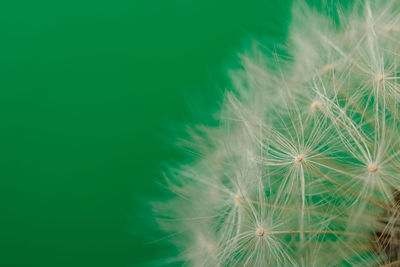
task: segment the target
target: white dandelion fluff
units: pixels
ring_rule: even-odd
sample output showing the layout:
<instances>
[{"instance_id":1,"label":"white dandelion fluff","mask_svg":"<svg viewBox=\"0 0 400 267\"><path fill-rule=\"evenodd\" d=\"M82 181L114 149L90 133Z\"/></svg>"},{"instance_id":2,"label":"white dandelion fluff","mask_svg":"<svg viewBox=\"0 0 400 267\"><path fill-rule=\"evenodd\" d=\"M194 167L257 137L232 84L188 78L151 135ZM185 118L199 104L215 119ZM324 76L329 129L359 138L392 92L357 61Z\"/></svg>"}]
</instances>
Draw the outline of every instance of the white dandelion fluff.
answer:
<instances>
[{"instance_id":1,"label":"white dandelion fluff","mask_svg":"<svg viewBox=\"0 0 400 267\"><path fill-rule=\"evenodd\" d=\"M199 156L195 162L170 169L167 175L168 187L175 195L170 201L157 205L162 208L159 221L164 230L171 233L170 239L180 250L180 258L187 266L400 266L400 85L398 79L400 71L400 2L392 0L356 1L344 7L339 4L332 9L334 16L326 16L299 1L293 7L293 20L287 45L290 58L269 57L260 51L241 55L242 69L230 71L233 88L226 93L219 115L220 126L212 128L203 127L193 138L194 148Z\"/></svg>"}]
</instances>

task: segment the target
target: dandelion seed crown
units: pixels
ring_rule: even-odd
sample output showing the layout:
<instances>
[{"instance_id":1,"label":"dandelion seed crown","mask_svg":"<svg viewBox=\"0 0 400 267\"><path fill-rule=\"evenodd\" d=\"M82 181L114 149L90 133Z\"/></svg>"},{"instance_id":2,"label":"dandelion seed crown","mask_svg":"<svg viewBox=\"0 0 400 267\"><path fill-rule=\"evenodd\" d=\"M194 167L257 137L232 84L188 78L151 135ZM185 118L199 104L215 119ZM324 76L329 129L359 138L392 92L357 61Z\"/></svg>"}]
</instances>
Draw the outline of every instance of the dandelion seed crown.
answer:
<instances>
[{"instance_id":1,"label":"dandelion seed crown","mask_svg":"<svg viewBox=\"0 0 400 267\"><path fill-rule=\"evenodd\" d=\"M293 20L288 39L289 58L271 57L257 49L241 55L241 68L230 73L233 88L226 93L219 115L221 125L215 128L205 127L193 137L193 148L200 156L195 162L169 169L168 187L176 196L167 202L157 204L160 225L166 231L173 234L170 239L181 251L179 260L188 266L400 266L400 115L399 111L400 85L398 80L400 57L400 1L372 1L357 1L348 8L335 7L336 18L332 19L297 1L293 9Z\"/></svg>"}]
</instances>

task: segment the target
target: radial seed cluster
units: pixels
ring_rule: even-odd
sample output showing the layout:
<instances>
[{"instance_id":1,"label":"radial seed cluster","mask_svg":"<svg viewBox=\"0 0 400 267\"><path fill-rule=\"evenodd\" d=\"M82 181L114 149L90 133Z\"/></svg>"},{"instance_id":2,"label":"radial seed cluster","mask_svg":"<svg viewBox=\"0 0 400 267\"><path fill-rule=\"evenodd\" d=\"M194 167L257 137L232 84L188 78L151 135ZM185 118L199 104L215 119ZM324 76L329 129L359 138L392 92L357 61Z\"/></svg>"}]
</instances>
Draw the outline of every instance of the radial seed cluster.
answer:
<instances>
[{"instance_id":1,"label":"radial seed cluster","mask_svg":"<svg viewBox=\"0 0 400 267\"><path fill-rule=\"evenodd\" d=\"M227 91L218 116L221 124L217 127L197 127L192 136L190 148L198 156L193 162L169 169L168 186L175 196L167 202L156 205L160 224L170 235L170 240L180 249L179 260L191 266L400 266L400 86L399 82L400 60L400 3L393 1L356 1L351 7L337 6L330 18L304 4L298 3L293 6L293 18L287 43L288 56L274 56L257 46L240 55L241 68L231 71L232 88Z\"/></svg>"}]
</instances>

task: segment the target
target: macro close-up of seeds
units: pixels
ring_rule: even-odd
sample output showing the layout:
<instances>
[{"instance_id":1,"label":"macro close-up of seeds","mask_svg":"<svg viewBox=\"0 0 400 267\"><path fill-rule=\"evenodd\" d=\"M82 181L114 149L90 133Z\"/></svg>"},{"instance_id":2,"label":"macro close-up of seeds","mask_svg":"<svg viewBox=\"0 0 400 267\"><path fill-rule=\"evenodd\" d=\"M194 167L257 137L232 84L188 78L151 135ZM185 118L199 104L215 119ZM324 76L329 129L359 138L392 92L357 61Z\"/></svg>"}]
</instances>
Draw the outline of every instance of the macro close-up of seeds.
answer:
<instances>
[{"instance_id":1,"label":"macro close-up of seeds","mask_svg":"<svg viewBox=\"0 0 400 267\"><path fill-rule=\"evenodd\" d=\"M153 203L155 216L168 241L180 252L172 261L183 262L184 266L400 266L400 20L400 2L393 0L340 1L316 7L302 1L293 1L288 37L282 50L270 50L258 42L239 54L240 67L229 69L230 86L226 89L217 114L218 126L192 126L189 137L182 146L195 155L194 161L169 165L165 171L165 186L172 194L168 200Z\"/></svg>"}]
</instances>

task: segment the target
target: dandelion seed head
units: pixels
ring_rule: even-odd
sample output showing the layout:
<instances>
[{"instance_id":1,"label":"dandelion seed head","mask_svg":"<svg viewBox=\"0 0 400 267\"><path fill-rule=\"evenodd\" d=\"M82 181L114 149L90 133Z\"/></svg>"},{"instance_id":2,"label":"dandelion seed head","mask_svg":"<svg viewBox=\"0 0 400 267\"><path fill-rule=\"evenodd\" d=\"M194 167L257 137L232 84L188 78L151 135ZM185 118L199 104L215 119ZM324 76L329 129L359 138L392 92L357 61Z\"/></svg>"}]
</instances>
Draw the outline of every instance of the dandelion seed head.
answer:
<instances>
[{"instance_id":1,"label":"dandelion seed head","mask_svg":"<svg viewBox=\"0 0 400 267\"><path fill-rule=\"evenodd\" d=\"M371 173L374 173L378 171L379 167L377 163L370 163L367 167L367 171Z\"/></svg>"},{"instance_id":2,"label":"dandelion seed head","mask_svg":"<svg viewBox=\"0 0 400 267\"><path fill-rule=\"evenodd\" d=\"M375 79L378 83L382 83L385 79L385 75L382 74L378 74Z\"/></svg>"},{"instance_id":3,"label":"dandelion seed head","mask_svg":"<svg viewBox=\"0 0 400 267\"><path fill-rule=\"evenodd\" d=\"M265 234L265 230L262 228L258 228L256 231L256 235L259 237L263 237Z\"/></svg>"},{"instance_id":4,"label":"dandelion seed head","mask_svg":"<svg viewBox=\"0 0 400 267\"><path fill-rule=\"evenodd\" d=\"M171 234L171 239L183 251L181 259L188 266L395 266L400 260L399 246L400 238L385 233L396 233L400 220L397 191L400 187L400 112L399 53L400 41L395 36L400 18L400 2L393 0L356 1L345 7L338 4L338 9L331 12L335 18L328 17L299 0L293 10L293 18L287 45L288 51L282 56L277 54L269 55L269 50L258 44L240 56L242 67L230 73L233 91L228 91L217 116L219 125L203 127L194 137L188 151L193 152L195 160L180 165L171 174L167 183L174 195L170 202L162 203L162 227ZM195 240L200 235L200 243Z\"/></svg>"},{"instance_id":5,"label":"dandelion seed head","mask_svg":"<svg viewBox=\"0 0 400 267\"><path fill-rule=\"evenodd\" d=\"M321 105L320 101L316 100L315 100L311 103L310 107L312 111L320 110L321 106Z\"/></svg>"},{"instance_id":6,"label":"dandelion seed head","mask_svg":"<svg viewBox=\"0 0 400 267\"><path fill-rule=\"evenodd\" d=\"M236 204L239 204L241 202L242 198L240 194L236 194L234 197L234 200Z\"/></svg>"},{"instance_id":7,"label":"dandelion seed head","mask_svg":"<svg viewBox=\"0 0 400 267\"><path fill-rule=\"evenodd\" d=\"M305 158L303 154L300 154L296 156L294 160L296 164L297 163L304 163L305 159Z\"/></svg>"}]
</instances>

